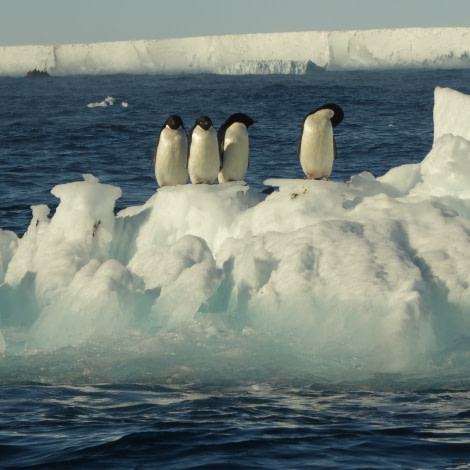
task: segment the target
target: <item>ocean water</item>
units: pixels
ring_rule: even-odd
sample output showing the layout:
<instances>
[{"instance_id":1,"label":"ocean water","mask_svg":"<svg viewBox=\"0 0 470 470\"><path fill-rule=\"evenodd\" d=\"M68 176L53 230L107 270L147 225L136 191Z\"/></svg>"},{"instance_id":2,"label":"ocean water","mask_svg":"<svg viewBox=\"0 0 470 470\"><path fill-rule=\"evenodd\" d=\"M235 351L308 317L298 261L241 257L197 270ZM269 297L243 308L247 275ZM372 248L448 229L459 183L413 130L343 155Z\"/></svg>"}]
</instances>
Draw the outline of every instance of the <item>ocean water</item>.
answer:
<instances>
[{"instance_id":1,"label":"ocean water","mask_svg":"<svg viewBox=\"0 0 470 470\"><path fill-rule=\"evenodd\" d=\"M129 344L122 344L122 355L106 356L107 343L88 348L65 348L51 353L37 352L6 354L0 360L0 468L309 468L470 468L470 382L467 375L445 374L445 359L451 360L454 350L440 357L439 375L378 374L361 376L361 361L347 357L331 377L327 363L310 376L289 367L289 354L271 354L261 343L258 350L251 343L236 339L249 360L245 371L242 362L232 366L213 342L204 349L204 334L188 329L186 337L201 344L201 358L197 374L182 365L175 365L171 357L181 359L195 351L180 344L174 350L171 334L161 343L168 346L168 356L149 347L159 359L129 355ZM217 128L232 112L243 111L259 121L250 129L251 159L246 182L261 194L265 178L302 178L295 152L304 115L326 102L336 102L344 108L345 118L335 133L339 152L331 179L342 182L365 170L379 177L392 167L421 161L431 149L433 137L433 95L435 86L449 87L470 94L470 70L406 70L390 71L330 72L310 76L130 75L51 77L47 79L0 78L0 228L23 235L31 219L31 205L47 204L54 209L59 201L49 192L54 185L79 180L84 173L93 173L102 182L121 187L123 195L117 202L117 210L145 203L157 188L151 163L158 132L168 114L179 113L188 131L199 114L209 115ZM342 378L341 368L359 370L357 381ZM468 351L468 342L462 339L461 351ZM16 325L21 336L21 318ZM469 371L464 361L460 371Z\"/></svg>"},{"instance_id":2,"label":"ocean water","mask_svg":"<svg viewBox=\"0 0 470 470\"><path fill-rule=\"evenodd\" d=\"M281 177L304 177L295 156L303 117L322 103L337 102L345 110L345 119L337 130L338 160L331 179L346 181L353 175L365 170L377 176L400 164L421 161L432 147L432 120L434 86L447 86L463 92L468 92L468 70L444 70L440 71L365 72L331 72L308 76L278 75L258 76L183 75L179 76L125 75L52 77L45 80L14 78L0 78L0 95L3 102L0 117L2 122L0 184L8 191L2 192L0 211L2 228L21 233L27 228L31 215L29 207L34 204L58 204L49 191L54 185L79 179L83 173L93 173L101 182L121 186L123 193L117 208L144 203L157 188L151 165L153 153L159 130L168 114L179 113L188 132L198 115L209 115L217 128L233 112L241 110L259 121L250 131L251 161L246 180L251 188L263 190L263 179ZM105 107L87 107L104 101L108 97L114 98L114 105Z\"/></svg>"}]
</instances>

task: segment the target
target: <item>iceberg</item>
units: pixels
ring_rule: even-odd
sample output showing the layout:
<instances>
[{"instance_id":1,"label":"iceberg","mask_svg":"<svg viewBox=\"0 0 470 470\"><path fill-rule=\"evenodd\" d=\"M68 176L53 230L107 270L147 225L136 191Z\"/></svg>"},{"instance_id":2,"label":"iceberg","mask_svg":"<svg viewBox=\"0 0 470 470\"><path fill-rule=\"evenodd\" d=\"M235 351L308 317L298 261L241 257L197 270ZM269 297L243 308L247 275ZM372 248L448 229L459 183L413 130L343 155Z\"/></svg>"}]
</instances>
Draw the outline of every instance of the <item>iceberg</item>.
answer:
<instances>
[{"instance_id":1,"label":"iceberg","mask_svg":"<svg viewBox=\"0 0 470 470\"><path fill-rule=\"evenodd\" d=\"M252 191L243 182L209 185L184 185L159 188L144 205L125 208L115 215L115 201L122 195L119 187L100 183L93 175L84 175L84 180L54 186L52 193L61 201L53 217L46 205L35 206L28 230L21 238L9 231L0 230L0 349L5 354L48 352L91 345L111 345L121 353L126 346L139 355L149 354L163 369L172 356L192 367L204 363L206 367L223 368L226 361L240 370L255 366L260 357L288 369L335 363L347 357L352 370L362 366L373 372L434 371L438 356L445 369L467 362L467 349L453 348L470 336L470 133L460 117L470 115L470 96L447 88L435 88L434 144L422 163L402 165L377 178L364 171L347 182L267 179L265 185L276 189L267 195Z\"/></svg>"},{"instance_id":2,"label":"iceberg","mask_svg":"<svg viewBox=\"0 0 470 470\"><path fill-rule=\"evenodd\" d=\"M52 75L134 73L212 73L229 74L285 73L303 74L334 70L381 69L422 67L429 68L447 68L468 67L470 63L470 28L413 28L370 30L330 31L229 35L171 39L124 41L81 44L39 45L19 46L0 46L0 75L16 76L23 75L32 68L49 71Z\"/></svg>"}]
</instances>

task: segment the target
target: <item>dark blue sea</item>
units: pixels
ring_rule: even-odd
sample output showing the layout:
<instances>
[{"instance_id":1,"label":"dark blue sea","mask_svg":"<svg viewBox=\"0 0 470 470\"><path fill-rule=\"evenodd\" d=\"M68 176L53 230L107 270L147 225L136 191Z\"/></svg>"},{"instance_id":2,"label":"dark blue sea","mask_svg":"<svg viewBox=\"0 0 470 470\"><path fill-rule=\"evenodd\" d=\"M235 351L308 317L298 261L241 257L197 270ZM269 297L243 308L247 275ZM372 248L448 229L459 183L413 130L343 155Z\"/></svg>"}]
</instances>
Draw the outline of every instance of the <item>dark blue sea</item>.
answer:
<instances>
[{"instance_id":1,"label":"dark blue sea","mask_svg":"<svg viewBox=\"0 0 470 470\"><path fill-rule=\"evenodd\" d=\"M0 468L71 469L126 469L131 468L198 469L301 469L305 468L386 469L470 469L470 382L467 376L424 375L378 374L361 381L325 379L321 376L275 375L269 361L260 361L257 369L218 380L216 373L165 375L158 363L141 362L118 356L104 365L95 359L103 352L98 348L88 351L68 349L51 354L30 352L0 356ZM470 94L470 70L408 70L388 71L327 72L302 76L142 75L68 76L33 79L22 77L0 77L0 228L23 236L31 220L31 205L46 204L53 209L59 201L49 192L54 185L83 179L81 175L91 173L101 181L123 188L116 210L145 203L157 188L151 162L159 130L168 114L180 114L188 130L200 114L209 115L217 128L233 112L245 112L258 121L250 130L251 161L246 180L251 188L262 193L265 178L303 178L296 152L303 116L325 103L334 102L342 107L346 116L336 131L338 154L331 180L344 181L365 170L378 177L397 165L420 162L431 149L433 138L433 95L435 86L448 87ZM216 356L200 370L225 368ZM112 96L113 105L92 106ZM14 327L12 319L1 319Z\"/></svg>"}]
</instances>

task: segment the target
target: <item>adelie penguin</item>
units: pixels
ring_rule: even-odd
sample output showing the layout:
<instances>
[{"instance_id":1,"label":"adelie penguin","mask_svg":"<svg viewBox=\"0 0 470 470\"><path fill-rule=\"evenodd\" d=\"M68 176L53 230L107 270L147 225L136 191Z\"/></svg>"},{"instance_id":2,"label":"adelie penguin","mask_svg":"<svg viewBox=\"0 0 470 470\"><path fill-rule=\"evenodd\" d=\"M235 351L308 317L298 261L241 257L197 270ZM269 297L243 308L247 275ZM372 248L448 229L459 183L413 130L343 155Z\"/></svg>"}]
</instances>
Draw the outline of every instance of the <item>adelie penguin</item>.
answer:
<instances>
[{"instance_id":1,"label":"adelie penguin","mask_svg":"<svg viewBox=\"0 0 470 470\"><path fill-rule=\"evenodd\" d=\"M221 168L218 174L218 179L219 183L223 183L231 181L242 181L246 174L249 164L249 138L247 129L257 121L243 113L235 113L230 116L221 127L217 133L221 163Z\"/></svg>"},{"instance_id":2,"label":"adelie penguin","mask_svg":"<svg viewBox=\"0 0 470 470\"><path fill-rule=\"evenodd\" d=\"M177 115L170 115L166 120L160 132L153 158L153 165L157 182L160 187L173 185L186 184L188 177L188 172L186 167L187 155L187 138L182 119Z\"/></svg>"},{"instance_id":3,"label":"adelie penguin","mask_svg":"<svg viewBox=\"0 0 470 470\"><path fill-rule=\"evenodd\" d=\"M303 123L301 135L298 147L298 157L306 179L321 179L328 180L332 170L334 160L336 159L336 143L334 137L334 128L344 119L344 111L337 105L332 103L328 103L313 111L306 116Z\"/></svg>"},{"instance_id":4,"label":"adelie penguin","mask_svg":"<svg viewBox=\"0 0 470 470\"><path fill-rule=\"evenodd\" d=\"M211 184L217 177L221 165L217 137L217 133L210 118L206 116L201 116L197 118L194 126L189 133L187 161L187 166L190 179L193 184L198 184L202 183Z\"/></svg>"}]
</instances>

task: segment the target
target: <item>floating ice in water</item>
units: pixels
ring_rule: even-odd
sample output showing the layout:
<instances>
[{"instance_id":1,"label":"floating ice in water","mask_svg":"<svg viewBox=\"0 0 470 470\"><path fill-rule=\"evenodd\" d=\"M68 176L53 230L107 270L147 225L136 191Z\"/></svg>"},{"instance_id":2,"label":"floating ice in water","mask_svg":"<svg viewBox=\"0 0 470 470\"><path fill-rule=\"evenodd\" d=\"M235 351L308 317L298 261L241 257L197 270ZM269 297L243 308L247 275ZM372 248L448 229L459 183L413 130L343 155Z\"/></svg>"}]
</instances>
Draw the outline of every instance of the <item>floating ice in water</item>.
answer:
<instances>
[{"instance_id":1,"label":"floating ice in water","mask_svg":"<svg viewBox=\"0 0 470 470\"><path fill-rule=\"evenodd\" d=\"M91 108L113 106L115 101L116 100L112 97L109 96L100 102L94 102L87 104L87 107ZM127 102L123 101L122 103L121 101L121 106L126 108L130 105Z\"/></svg>"},{"instance_id":2,"label":"floating ice in water","mask_svg":"<svg viewBox=\"0 0 470 470\"><path fill-rule=\"evenodd\" d=\"M105 107L114 105L114 101L115 101L113 97L108 96L107 98L100 102L94 102L87 104L87 107L91 108L98 107Z\"/></svg>"},{"instance_id":3,"label":"floating ice in water","mask_svg":"<svg viewBox=\"0 0 470 470\"><path fill-rule=\"evenodd\" d=\"M122 190L102 183L89 174L82 181L58 185L51 192L61 200L56 212L50 219L47 206L34 206L31 224L22 239L9 232L0 230L0 309L4 339L0 338L0 347L8 352L10 327L19 323L28 327L28 337L24 347L46 350L109 339L116 340L138 334L138 345L165 332L181 332L195 324L208 342L224 335L230 362L243 355L242 338L252 338L252 346L272 337L270 347L291 349L305 360L321 357L360 357L370 370L387 371L422 370L429 366L431 357L470 334L470 132L456 117L470 115L470 97L450 89L435 89L433 149L420 164L397 166L379 179L366 172L353 176L349 182L267 179L266 185L280 188L267 196L256 193L242 183L166 187L158 190L144 205L128 208L115 215L114 206Z\"/></svg>"}]
</instances>

